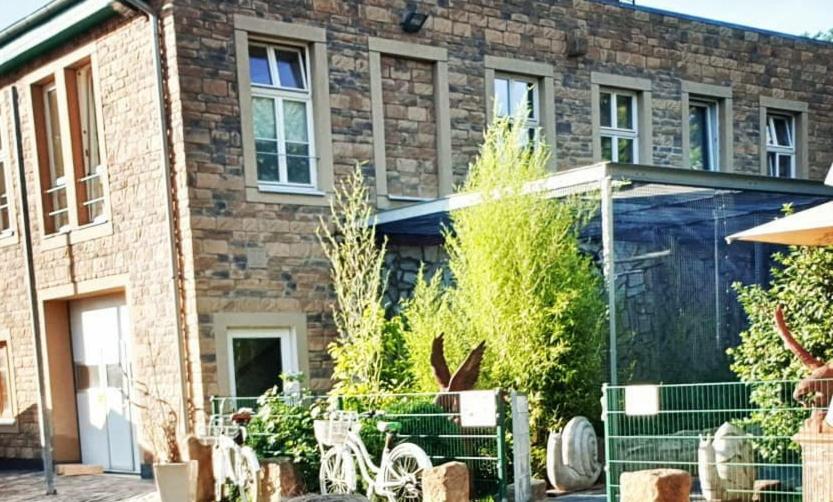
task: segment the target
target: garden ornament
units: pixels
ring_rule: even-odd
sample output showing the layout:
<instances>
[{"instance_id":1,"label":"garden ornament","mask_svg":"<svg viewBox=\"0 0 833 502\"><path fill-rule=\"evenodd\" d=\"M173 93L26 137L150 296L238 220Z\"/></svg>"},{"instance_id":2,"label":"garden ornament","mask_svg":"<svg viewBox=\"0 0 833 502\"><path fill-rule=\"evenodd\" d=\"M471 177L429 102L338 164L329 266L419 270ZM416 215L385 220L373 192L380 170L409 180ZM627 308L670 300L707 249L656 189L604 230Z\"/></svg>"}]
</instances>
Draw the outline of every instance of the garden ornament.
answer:
<instances>
[{"instance_id":1,"label":"garden ornament","mask_svg":"<svg viewBox=\"0 0 833 502\"><path fill-rule=\"evenodd\" d=\"M698 473L703 497L710 502L723 502L749 500L754 489L755 475L755 458L753 446L743 430L731 423L725 422L718 429L713 437L708 434L705 438L701 435L698 451Z\"/></svg>"},{"instance_id":2,"label":"garden ornament","mask_svg":"<svg viewBox=\"0 0 833 502\"><path fill-rule=\"evenodd\" d=\"M482 361L486 346L485 340L479 343L469 354L452 376L450 372L444 353L444 334L435 337L432 344L431 363L436 380L440 388L440 392L459 392L473 389L479 376Z\"/></svg>"},{"instance_id":3,"label":"garden ornament","mask_svg":"<svg viewBox=\"0 0 833 502\"><path fill-rule=\"evenodd\" d=\"M479 376L480 369L486 346L484 341L477 345L469 354L452 376L450 372L444 353L444 333L434 338L432 345L431 363L436 380L440 388L440 394L436 399L436 403L448 413L454 413L459 412L459 396L444 394L450 392L459 392L473 389ZM455 422L460 418L455 417Z\"/></svg>"},{"instance_id":4,"label":"garden ornament","mask_svg":"<svg viewBox=\"0 0 833 502\"><path fill-rule=\"evenodd\" d=\"M551 484L559 490L567 492L586 489L594 485L601 473L603 466L598 457L597 437L592 425L586 417L578 416L570 420L561 432L550 431L547 447L547 475Z\"/></svg>"},{"instance_id":5,"label":"garden ornament","mask_svg":"<svg viewBox=\"0 0 833 502\"><path fill-rule=\"evenodd\" d=\"M786 346L811 372L809 376L804 378L797 384L793 394L794 399L815 408L810 418L805 423L806 427L816 432L833 431L833 425L825 424L824 418L825 414L824 409L829 406L833 397L833 361L825 363L816 358L794 339L785 321L782 306L777 306L775 312L775 326Z\"/></svg>"}]
</instances>

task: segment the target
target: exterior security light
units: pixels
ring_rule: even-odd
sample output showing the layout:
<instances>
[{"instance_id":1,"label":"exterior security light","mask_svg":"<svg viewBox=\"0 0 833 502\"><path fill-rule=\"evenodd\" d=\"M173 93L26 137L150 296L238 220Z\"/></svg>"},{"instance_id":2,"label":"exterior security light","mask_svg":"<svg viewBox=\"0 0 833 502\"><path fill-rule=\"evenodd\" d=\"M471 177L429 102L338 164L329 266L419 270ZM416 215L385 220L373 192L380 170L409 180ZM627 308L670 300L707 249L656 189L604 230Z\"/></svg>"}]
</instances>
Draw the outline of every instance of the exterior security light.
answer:
<instances>
[{"instance_id":1,"label":"exterior security light","mask_svg":"<svg viewBox=\"0 0 833 502\"><path fill-rule=\"evenodd\" d=\"M400 25L405 33L418 33L428 18L428 14L422 13L417 11L416 8L409 7L405 12L400 23Z\"/></svg>"}]
</instances>

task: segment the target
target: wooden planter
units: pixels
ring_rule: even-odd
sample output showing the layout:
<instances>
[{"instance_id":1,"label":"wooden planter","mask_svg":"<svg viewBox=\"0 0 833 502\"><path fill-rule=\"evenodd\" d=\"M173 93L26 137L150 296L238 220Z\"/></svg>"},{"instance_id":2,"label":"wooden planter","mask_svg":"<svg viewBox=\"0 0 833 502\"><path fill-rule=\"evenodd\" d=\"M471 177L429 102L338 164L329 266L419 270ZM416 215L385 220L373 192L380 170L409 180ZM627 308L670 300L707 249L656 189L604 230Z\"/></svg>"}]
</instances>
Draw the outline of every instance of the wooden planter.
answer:
<instances>
[{"instance_id":1,"label":"wooden planter","mask_svg":"<svg viewBox=\"0 0 833 502\"><path fill-rule=\"evenodd\" d=\"M828 502L833 501L833 432L824 432L820 433L803 430L794 436L793 440L802 447L803 468L802 489L804 502Z\"/></svg>"}]
</instances>

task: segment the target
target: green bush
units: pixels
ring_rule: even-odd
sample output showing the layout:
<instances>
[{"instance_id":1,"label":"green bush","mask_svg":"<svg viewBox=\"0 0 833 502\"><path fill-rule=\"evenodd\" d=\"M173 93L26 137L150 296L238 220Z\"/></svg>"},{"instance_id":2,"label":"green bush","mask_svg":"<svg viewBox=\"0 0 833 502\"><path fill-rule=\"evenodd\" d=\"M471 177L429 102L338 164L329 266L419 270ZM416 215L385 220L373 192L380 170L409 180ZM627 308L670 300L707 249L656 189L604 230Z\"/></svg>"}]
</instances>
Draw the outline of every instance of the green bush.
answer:
<instances>
[{"instance_id":1,"label":"green bush","mask_svg":"<svg viewBox=\"0 0 833 502\"><path fill-rule=\"evenodd\" d=\"M547 430L562 426L575 415L599 417L603 333L607 312L602 293L602 279L592 259L580 250L579 231L597 209L597 201L571 197L555 200L528 193L524 188L527 183L546 176L549 153L545 145L527 146L521 118L496 119L486 135L478 160L472 165L463 191L482 193L482 203L451 213L453 232L446 233L445 242L453 284L445 287L437 277L420 281L411 300L402 307L408 328L406 334L416 390L437 391L429 361L432 339L442 331L446 334L446 353L452 372L479 340L488 341L479 388L500 387L524 392L529 396L531 428L535 449L544 448Z\"/></svg>"},{"instance_id":2,"label":"green bush","mask_svg":"<svg viewBox=\"0 0 833 502\"><path fill-rule=\"evenodd\" d=\"M320 454L314 434L313 421L322 415L323 403L307 392L302 392L301 396L288 400L276 385L258 398L258 410L249 425L247 442L255 451L258 458L289 457L298 468L308 491L313 492L318 491L319 481Z\"/></svg>"},{"instance_id":3,"label":"green bush","mask_svg":"<svg viewBox=\"0 0 833 502\"><path fill-rule=\"evenodd\" d=\"M807 370L791 352L786 349L774 327L773 314L777 305L783 305L788 324L796 340L815 356L825 361L833 359L833 248L790 247L788 254L776 253L774 259L778 266L773 268L771 286L767 289L757 285L745 286L738 284L733 285L749 321L749 327L741 333L741 345L728 350L732 370L742 381L749 382L773 380L797 380L807 375ZM765 435L790 436L798 431L803 417L793 412L773 412L768 410L795 406L789 392L784 392L780 384L759 385L752 393L751 400L764 411L754 413L746 425L760 428ZM785 441L770 445L761 445L761 452L770 458L776 457L783 452Z\"/></svg>"}]
</instances>

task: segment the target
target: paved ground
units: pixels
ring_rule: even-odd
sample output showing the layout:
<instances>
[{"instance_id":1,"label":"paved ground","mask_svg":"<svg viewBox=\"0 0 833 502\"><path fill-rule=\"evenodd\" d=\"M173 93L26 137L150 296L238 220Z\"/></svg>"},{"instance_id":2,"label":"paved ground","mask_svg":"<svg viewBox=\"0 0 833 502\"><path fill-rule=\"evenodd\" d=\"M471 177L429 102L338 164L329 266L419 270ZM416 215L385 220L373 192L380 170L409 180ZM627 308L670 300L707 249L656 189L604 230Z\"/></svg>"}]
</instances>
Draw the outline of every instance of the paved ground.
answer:
<instances>
[{"instance_id":1,"label":"paved ground","mask_svg":"<svg viewBox=\"0 0 833 502\"><path fill-rule=\"evenodd\" d=\"M27 502L31 501L56 502L117 502L121 501L138 502L158 502L154 483L135 476L109 474L92 476L56 477L57 496L45 496L42 473L30 471L0 471L0 499L4 502Z\"/></svg>"},{"instance_id":2,"label":"paved ground","mask_svg":"<svg viewBox=\"0 0 833 502\"><path fill-rule=\"evenodd\" d=\"M57 496L45 497L42 473L31 471L0 471L0 502L28 502L32 501L49 502L158 502L153 482L133 476L109 474L89 476L56 477ZM548 498L549 502L603 502L605 498L604 488L598 487L584 492L553 497Z\"/></svg>"}]
</instances>

